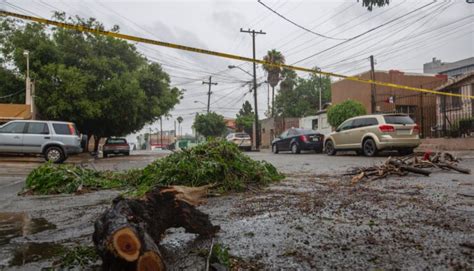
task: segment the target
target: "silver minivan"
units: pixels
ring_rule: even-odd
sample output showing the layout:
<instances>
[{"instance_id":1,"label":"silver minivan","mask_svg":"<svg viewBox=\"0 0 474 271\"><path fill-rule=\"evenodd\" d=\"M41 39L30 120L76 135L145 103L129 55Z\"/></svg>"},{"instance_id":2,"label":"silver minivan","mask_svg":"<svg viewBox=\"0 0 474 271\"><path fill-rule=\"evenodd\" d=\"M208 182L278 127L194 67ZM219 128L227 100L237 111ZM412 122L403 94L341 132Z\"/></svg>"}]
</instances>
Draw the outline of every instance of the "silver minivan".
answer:
<instances>
[{"instance_id":1,"label":"silver minivan","mask_svg":"<svg viewBox=\"0 0 474 271\"><path fill-rule=\"evenodd\" d=\"M69 155L81 153L87 141L86 137L80 135L74 123L57 121L51 121L15 120L0 126L0 153L31 154L39 154L44 156L46 160L55 163L60 163L66 160Z\"/></svg>"}]
</instances>

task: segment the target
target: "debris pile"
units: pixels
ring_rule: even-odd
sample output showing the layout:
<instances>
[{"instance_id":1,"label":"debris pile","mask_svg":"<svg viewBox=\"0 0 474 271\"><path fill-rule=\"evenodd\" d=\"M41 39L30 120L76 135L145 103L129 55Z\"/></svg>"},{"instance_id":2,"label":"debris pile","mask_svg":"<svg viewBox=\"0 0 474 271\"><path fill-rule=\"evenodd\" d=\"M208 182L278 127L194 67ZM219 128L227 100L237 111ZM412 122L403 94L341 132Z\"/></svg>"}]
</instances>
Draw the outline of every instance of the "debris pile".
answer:
<instances>
[{"instance_id":1,"label":"debris pile","mask_svg":"<svg viewBox=\"0 0 474 271\"><path fill-rule=\"evenodd\" d=\"M391 175L401 176L405 176L412 173L428 176L433 172L427 169L453 170L465 174L470 174L471 170L458 167L458 163L460 160L449 153L443 153L439 152L435 153L427 152L422 154L416 153L402 157L389 157L385 162L380 165L360 168L351 168L344 176L353 176L351 182L354 184L366 178L370 181L381 179Z\"/></svg>"}]
</instances>

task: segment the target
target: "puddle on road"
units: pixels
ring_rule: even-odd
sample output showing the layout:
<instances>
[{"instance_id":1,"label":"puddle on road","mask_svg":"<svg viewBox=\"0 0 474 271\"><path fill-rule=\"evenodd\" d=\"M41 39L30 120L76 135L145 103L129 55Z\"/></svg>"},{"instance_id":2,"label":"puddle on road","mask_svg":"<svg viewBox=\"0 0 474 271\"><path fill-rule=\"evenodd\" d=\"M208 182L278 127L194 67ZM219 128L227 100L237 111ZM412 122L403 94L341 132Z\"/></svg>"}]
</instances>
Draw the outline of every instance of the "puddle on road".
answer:
<instances>
[{"instance_id":1,"label":"puddle on road","mask_svg":"<svg viewBox=\"0 0 474 271\"><path fill-rule=\"evenodd\" d=\"M48 230L56 229L56 225L49 222L43 218L31 218L27 213L21 212L0 212L0 247L3 247L1 252L11 255L11 259L6 261L7 262L0 261L0 270L2 265L7 264L10 266L20 266L29 263L51 258L60 255L64 249L62 245L51 243L39 243L31 242L14 244L10 243L11 240L18 237L23 237Z\"/></svg>"},{"instance_id":2,"label":"puddle on road","mask_svg":"<svg viewBox=\"0 0 474 271\"><path fill-rule=\"evenodd\" d=\"M57 256L64 254L64 248L62 245L53 243L25 243L16 248L13 252L13 257L8 265L13 266L20 266L28 263L42 261L40 260L50 259Z\"/></svg>"},{"instance_id":3,"label":"puddle on road","mask_svg":"<svg viewBox=\"0 0 474 271\"><path fill-rule=\"evenodd\" d=\"M4 212L0 214L0 246L8 244L10 240L16 237L20 237L25 236L52 229L56 229L56 225L49 223L46 219L42 218L30 218L28 214L22 212L18 213L10 212Z\"/></svg>"}]
</instances>

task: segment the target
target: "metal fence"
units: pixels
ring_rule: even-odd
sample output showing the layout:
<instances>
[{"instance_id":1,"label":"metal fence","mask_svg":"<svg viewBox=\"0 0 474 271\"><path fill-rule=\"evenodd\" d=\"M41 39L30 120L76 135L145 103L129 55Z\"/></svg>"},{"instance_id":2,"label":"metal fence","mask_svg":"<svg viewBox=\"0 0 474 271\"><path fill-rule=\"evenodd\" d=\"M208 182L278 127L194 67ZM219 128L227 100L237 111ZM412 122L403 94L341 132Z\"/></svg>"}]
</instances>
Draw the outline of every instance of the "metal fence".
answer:
<instances>
[{"instance_id":1,"label":"metal fence","mask_svg":"<svg viewBox=\"0 0 474 271\"><path fill-rule=\"evenodd\" d=\"M386 96L379 100L378 105L381 112L390 113L392 112L408 114L420 127L420 137L425 138L450 137L465 137L474 136L474 103L469 99L464 99L460 97L454 97L421 93L401 96Z\"/></svg>"}]
</instances>

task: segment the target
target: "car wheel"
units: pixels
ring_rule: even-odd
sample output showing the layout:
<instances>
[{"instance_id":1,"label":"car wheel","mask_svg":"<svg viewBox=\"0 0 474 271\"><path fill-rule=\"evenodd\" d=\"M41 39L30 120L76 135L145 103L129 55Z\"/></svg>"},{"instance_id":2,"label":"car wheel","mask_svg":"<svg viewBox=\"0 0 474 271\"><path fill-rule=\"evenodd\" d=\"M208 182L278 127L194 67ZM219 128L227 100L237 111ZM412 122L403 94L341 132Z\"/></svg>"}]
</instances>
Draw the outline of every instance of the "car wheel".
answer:
<instances>
[{"instance_id":1,"label":"car wheel","mask_svg":"<svg viewBox=\"0 0 474 271\"><path fill-rule=\"evenodd\" d=\"M276 144L273 144L272 147L272 151L274 154L278 154L279 152L278 148Z\"/></svg>"},{"instance_id":2,"label":"car wheel","mask_svg":"<svg viewBox=\"0 0 474 271\"><path fill-rule=\"evenodd\" d=\"M414 150L413 148L405 148L407 149L402 149L398 150L398 151L400 155L408 155L413 154Z\"/></svg>"},{"instance_id":3,"label":"car wheel","mask_svg":"<svg viewBox=\"0 0 474 271\"><path fill-rule=\"evenodd\" d=\"M335 149L334 144L331 140L327 140L325 146L326 154L332 156L336 154L336 150Z\"/></svg>"},{"instance_id":4,"label":"car wheel","mask_svg":"<svg viewBox=\"0 0 474 271\"><path fill-rule=\"evenodd\" d=\"M45 152L45 160L49 162L56 163L62 163L66 158L63 151L60 147L53 146L48 148L47 148Z\"/></svg>"},{"instance_id":5,"label":"car wheel","mask_svg":"<svg viewBox=\"0 0 474 271\"><path fill-rule=\"evenodd\" d=\"M103 156L104 158L108 158L108 154L106 153L104 153Z\"/></svg>"},{"instance_id":6,"label":"car wheel","mask_svg":"<svg viewBox=\"0 0 474 271\"><path fill-rule=\"evenodd\" d=\"M129 156L130 154L130 152L126 152L125 155L125 156Z\"/></svg>"},{"instance_id":7,"label":"car wheel","mask_svg":"<svg viewBox=\"0 0 474 271\"><path fill-rule=\"evenodd\" d=\"M375 142L373 139L369 138L370 139L366 139L363 144L363 151L364 155L368 157L372 157L376 155L378 150Z\"/></svg>"},{"instance_id":8,"label":"car wheel","mask_svg":"<svg viewBox=\"0 0 474 271\"><path fill-rule=\"evenodd\" d=\"M300 149L298 145L295 143L294 142L291 146L291 152L294 154L298 154L300 153Z\"/></svg>"}]
</instances>

